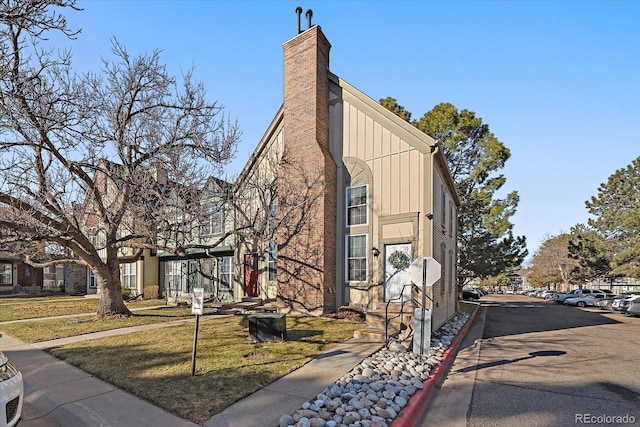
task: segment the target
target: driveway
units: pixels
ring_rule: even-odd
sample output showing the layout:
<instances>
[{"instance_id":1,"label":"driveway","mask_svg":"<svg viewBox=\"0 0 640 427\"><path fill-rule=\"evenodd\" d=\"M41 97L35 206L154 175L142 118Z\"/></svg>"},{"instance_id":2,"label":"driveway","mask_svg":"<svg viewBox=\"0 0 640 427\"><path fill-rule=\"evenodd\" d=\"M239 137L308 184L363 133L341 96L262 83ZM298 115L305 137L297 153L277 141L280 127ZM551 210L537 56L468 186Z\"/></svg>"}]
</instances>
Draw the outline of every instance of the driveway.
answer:
<instances>
[{"instance_id":1,"label":"driveway","mask_svg":"<svg viewBox=\"0 0 640 427\"><path fill-rule=\"evenodd\" d=\"M481 298L482 307L479 318L484 320L471 329L447 379L430 404L423 426L436 425L482 427L489 426L564 426L585 424L594 425L640 425L640 376L637 369L640 358L640 319L623 316L617 313L605 313L593 308L579 309L518 295L493 295Z\"/></svg>"}]
</instances>

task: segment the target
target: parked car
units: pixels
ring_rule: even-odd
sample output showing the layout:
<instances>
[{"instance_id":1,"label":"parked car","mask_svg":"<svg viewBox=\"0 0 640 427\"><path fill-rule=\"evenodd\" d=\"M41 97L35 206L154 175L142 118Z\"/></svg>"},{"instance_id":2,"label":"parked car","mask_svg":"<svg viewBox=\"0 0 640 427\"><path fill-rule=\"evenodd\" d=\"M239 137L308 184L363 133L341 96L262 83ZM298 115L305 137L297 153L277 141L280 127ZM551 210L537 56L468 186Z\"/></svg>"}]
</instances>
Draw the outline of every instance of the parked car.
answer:
<instances>
[{"instance_id":1,"label":"parked car","mask_svg":"<svg viewBox=\"0 0 640 427\"><path fill-rule=\"evenodd\" d=\"M630 315L636 316L640 316L640 299L637 299L630 303L630 304L627 310L627 314Z\"/></svg>"},{"instance_id":2,"label":"parked car","mask_svg":"<svg viewBox=\"0 0 640 427\"><path fill-rule=\"evenodd\" d=\"M11 427L16 426L21 418L24 393L23 378L21 372L13 365L9 361L5 354L0 351L0 425Z\"/></svg>"},{"instance_id":3,"label":"parked car","mask_svg":"<svg viewBox=\"0 0 640 427\"><path fill-rule=\"evenodd\" d=\"M477 291L473 290L463 290L463 300L478 300L480 299L480 295Z\"/></svg>"},{"instance_id":4,"label":"parked car","mask_svg":"<svg viewBox=\"0 0 640 427\"><path fill-rule=\"evenodd\" d=\"M607 295L603 298L598 300L595 305L601 309L602 310L612 311L612 305L615 300L622 299L628 296L629 295L623 294L619 294L615 295L611 294L612 295Z\"/></svg>"},{"instance_id":5,"label":"parked car","mask_svg":"<svg viewBox=\"0 0 640 427\"><path fill-rule=\"evenodd\" d=\"M594 293L596 294L590 294L579 297L567 298L564 302L565 305L569 305L581 307L590 306L594 306L598 300L603 300L606 294Z\"/></svg>"},{"instance_id":6,"label":"parked car","mask_svg":"<svg viewBox=\"0 0 640 427\"><path fill-rule=\"evenodd\" d=\"M570 291L565 293L557 293L555 297L555 302L559 304L563 304L566 299L580 296L581 292L583 296L591 294L611 294L611 290L591 289L574 289Z\"/></svg>"},{"instance_id":7,"label":"parked car","mask_svg":"<svg viewBox=\"0 0 640 427\"><path fill-rule=\"evenodd\" d=\"M545 290L540 293L540 298L545 299L554 299L556 294L558 293L557 291L553 290Z\"/></svg>"},{"instance_id":8,"label":"parked car","mask_svg":"<svg viewBox=\"0 0 640 427\"><path fill-rule=\"evenodd\" d=\"M636 300L640 300L640 295L633 294L625 297L625 298L614 300L611 307L615 311L626 313L628 309L632 302L635 302Z\"/></svg>"}]
</instances>

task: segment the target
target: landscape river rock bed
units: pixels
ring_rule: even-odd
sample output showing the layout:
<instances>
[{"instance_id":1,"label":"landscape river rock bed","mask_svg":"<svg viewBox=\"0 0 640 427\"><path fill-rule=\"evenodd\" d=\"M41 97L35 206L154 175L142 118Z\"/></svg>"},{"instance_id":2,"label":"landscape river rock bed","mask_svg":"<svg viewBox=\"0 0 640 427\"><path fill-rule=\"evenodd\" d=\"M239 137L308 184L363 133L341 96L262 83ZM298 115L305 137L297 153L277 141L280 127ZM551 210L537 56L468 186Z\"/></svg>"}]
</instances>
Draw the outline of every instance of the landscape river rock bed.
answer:
<instances>
[{"instance_id":1,"label":"landscape river rock bed","mask_svg":"<svg viewBox=\"0 0 640 427\"><path fill-rule=\"evenodd\" d=\"M414 353L395 341L366 358L340 379L317 395L314 401L304 403L301 408L291 415L282 415L279 420L279 427L388 427L407 404L412 396L423 387L423 383L428 377L432 369L442 361L442 357L459 331L470 317L468 313L461 312L457 314L440 328L432 334L429 355L422 355Z\"/></svg>"}]
</instances>

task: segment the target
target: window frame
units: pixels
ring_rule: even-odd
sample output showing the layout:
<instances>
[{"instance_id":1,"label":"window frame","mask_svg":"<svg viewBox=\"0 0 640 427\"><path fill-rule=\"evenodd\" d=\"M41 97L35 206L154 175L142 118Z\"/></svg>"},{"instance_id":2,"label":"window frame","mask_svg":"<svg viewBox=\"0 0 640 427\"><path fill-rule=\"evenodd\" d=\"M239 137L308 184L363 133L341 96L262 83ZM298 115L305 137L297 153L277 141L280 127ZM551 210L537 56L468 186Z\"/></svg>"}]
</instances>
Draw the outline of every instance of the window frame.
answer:
<instances>
[{"instance_id":1,"label":"window frame","mask_svg":"<svg viewBox=\"0 0 640 427\"><path fill-rule=\"evenodd\" d=\"M448 272L447 268L447 261L446 254L447 256L447 251L445 243L441 243L440 252L441 262L440 260L441 265L441 269L440 286L440 295L445 295L447 286L447 276Z\"/></svg>"},{"instance_id":2,"label":"window frame","mask_svg":"<svg viewBox=\"0 0 640 427\"><path fill-rule=\"evenodd\" d=\"M369 223L369 184L361 184L357 185L346 187L345 196L345 215L346 213L345 223L347 227L360 226L367 226ZM350 203L351 199L350 194L352 190L361 188L364 187L365 193L365 200L364 204L351 205ZM350 211L355 208L364 208L364 222L360 223L350 223Z\"/></svg>"},{"instance_id":3,"label":"window frame","mask_svg":"<svg viewBox=\"0 0 640 427\"><path fill-rule=\"evenodd\" d=\"M369 270L368 241L368 233L361 233L359 234L347 235L345 243L345 273L346 281L350 283L358 283L367 282L368 278ZM357 238L361 238L364 237L364 256L355 257L351 256L352 248L352 239ZM364 260L364 278L362 278L362 274L358 274L358 278L352 278L351 275L350 260Z\"/></svg>"},{"instance_id":4,"label":"window frame","mask_svg":"<svg viewBox=\"0 0 640 427\"><path fill-rule=\"evenodd\" d=\"M449 230L449 236L453 238L453 231L458 221L454 221L454 212L453 201L449 201L449 215L450 219Z\"/></svg>"},{"instance_id":5,"label":"window frame","mask_svg":"<svg viewBox=\"0 0 640 427\"><path fill-rule=\"evenodd\" d=\"M0 280L0 284L5 285L12 285L13 283L13 264L11 263L2 262L1 264L0 262L0 277L8 277L8 282L3 281L5 280Z\"/></svg>"},{"instance_id":6,"label":"window frame","mask_svg":"<svg viewBox=\"0 0 640 427\"><path fill-rule=\"evenodd\" d=\"M222 206L211 206L206 209L206 212L202 222L200 231L202 236L213 236L220 235L224 233L224 214Z\"/></svg>"},{"instance_id":7,"label":"window frame","mask_svg":"<svg viewBox=\"0 0 640 427\"><path fill-rule=\"evenodd\" d=\"M446 218L447 214L446 209L446 195L445 186L441 184L441 224L443 232L446 230L447 224Z\"/></svg>"},{"instance_id":8,"label":"window frame","mask_svg":"<svg viewBox=\"0 0 640 427\"><path fill-rule=\"evenodd\" d=\"M164 273L163 277L164 283L165 288L170 295L172 291L177 293L182 291L182 269L183 271L182 261L176 260L173 260L164 262Z\"/></svg>"},{"instance_id":9,"label":"window frame","mask_svg":"<svg viewBox=\"0 0 640 427\"><path fill-rule=\"evenodd\" d=\"M98 287L98 283L96 279L96 277L93 271L90 267L87 267L89 271L88 274L88 287L91 289L97 289Z\"/></svg>"},{"instance_id":10,"label":"window frame","mask_svg":"<svg viewBox=\"0 0 640 427\"><path fill-rule=\"evenodd\" d=\"M225 256L219 258L218 263L218 291L223 291L228 292L232 291L233 287L233 277L234 269L233 256ZM223 280L223 276L224 277L229 279L227 281Z\"/></svg>"},{"instance_id":11,"label":"window frame","mask_svg":"<svg viewBox=\"0 0 640 427\"><path fill-rule=\"evenodd\" d=\"M267 279L269 282L273 282L277 281L277 262L278 254L277 243L271 240L268 245L268 274Z\"/></svg>"},{"instance_id":12,"label":"window frame","mask_svg":"<svg viewBox=\"0 0 640 427\"><path fill-rule=\"evenodd\" d=\"M130 289L137 289L137 262L132 263L124 263L120 265L121 269L122 285ZM133 285L129 282L133 279Z\"/></svg>"}]
</instances>

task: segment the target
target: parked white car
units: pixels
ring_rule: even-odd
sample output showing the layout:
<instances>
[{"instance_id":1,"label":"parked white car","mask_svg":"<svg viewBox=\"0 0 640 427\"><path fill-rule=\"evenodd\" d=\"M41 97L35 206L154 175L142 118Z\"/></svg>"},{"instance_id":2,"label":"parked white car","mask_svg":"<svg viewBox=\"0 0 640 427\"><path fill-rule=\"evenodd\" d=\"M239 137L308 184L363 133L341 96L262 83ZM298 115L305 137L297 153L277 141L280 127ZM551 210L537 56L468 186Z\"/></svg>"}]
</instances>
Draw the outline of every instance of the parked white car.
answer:
<instances>
[{"instance_id":1,"label":"parked white car","mask_svg":"<svg viewBox=\"0 0 640 427\"><path fill-rule=\"evenodd\" d=\"M24 393L23 382L23 378L21 372L13 365L9 361L5 354L0 351L0 426L5 426L12 427L17 425L21 417Z\"/></svg>"},{"instance_id":2,"label":"parked white car","mask_svg":"<svg viewBox=\"0 0 640 427\"><path fill-rule=\"evenodd\" d=\"M596 294L609 294L613 293L609 290L603 289L574 289L570 291L562 293L557 293L554 298L555 302L559 304L563 304L566 299L571 298L587 295Z\"/></svg>"},{"instance_id":3,"label":"parked white car","mask_svg":"<svg viewBox=\"0 0 640 427\"><path fill-rule=\"evenodd\" d=\"M627 310L627 314L635 316L640 316L640 299L637 299L630 303L630 304Z\"/></svg>"},{"instance_id":4,"label":"parked white car","mask_svg":"<svg viewBox=\"0 0 640 427\"><path fill-rule=\"evenodd\" d=\"M606 294L590 294L581 297L577 297L569 298L565 299L564 304L567 305L577 306L579 307L592 306L596 305L597 301L604 299Z\"/></svg>"},{"instance_id":5,"label":"parked white car","mask_svg":"<svg viewBox=\"0 0 640 427\"><path fill-rule=\"evenodd\" d=\"M540 298L545 299L554 299L556 294L558 293L557 291L553 290L545 290L540 294Z\"/></svg>"},{"instance_id":6,"label":"parked white car","mask_svg":"<svg viewBox=\"0 0 640 427\"><path fill-rule=\"evenodd\" d=\"M625 313L628 309L631 304L637 300L640 300L640 295L632 294L622 299L615 300L612 304L612 309L619 312Z\"/></svg>"}]
</instances>

